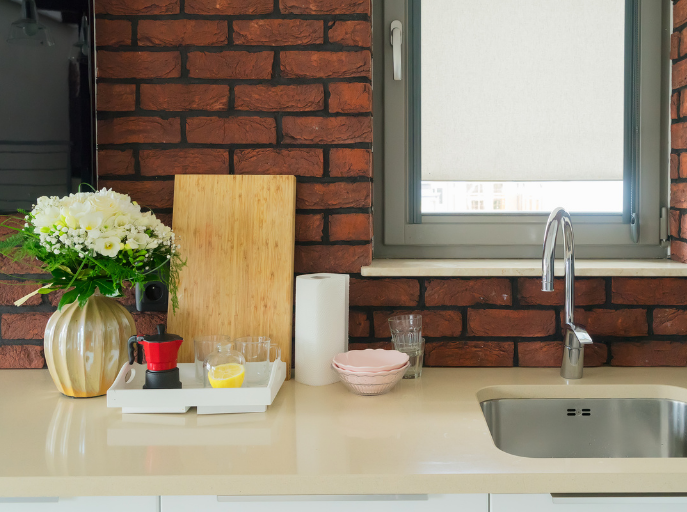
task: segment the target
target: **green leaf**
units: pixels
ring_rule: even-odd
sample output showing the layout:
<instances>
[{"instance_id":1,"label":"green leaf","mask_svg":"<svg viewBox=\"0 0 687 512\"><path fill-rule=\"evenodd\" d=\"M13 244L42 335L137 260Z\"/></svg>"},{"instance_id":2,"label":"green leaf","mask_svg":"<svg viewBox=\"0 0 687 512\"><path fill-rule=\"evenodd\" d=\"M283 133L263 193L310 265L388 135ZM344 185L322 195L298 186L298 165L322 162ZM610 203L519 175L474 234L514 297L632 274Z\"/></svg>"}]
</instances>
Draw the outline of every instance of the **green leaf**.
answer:
<instances>
[{"instance_id":1,"label":"green leaf","mask_svg":"<svg viewBox=\"0 0 687 512\"><path fill-rule=\"evenodd\" d=\"M115 284L112 280L98 279L94 281L98 288L101 294L108 296L111 296L116 294L118 290Z\"/></svg>"},{"instance_id":2,"label":"green leaf","mask_svg":"<svg viewBox=\"0 0 687 512\"><path fill-rule=\"evenodd\" d=\"M96 286L95 281L88 281L84 283L85 287L78 296L79 305L82 309L86 304L87 300L92 296L95 291Z\"/></svg>"},{"instance_id":3,"label":"green leaf","mask_svg":"<svg viewBox=\"0 0 687 512\"><path fill-rule=\"evenodd\" d=\"M78 288L73 288L73 289L65 293L60 300L58 306L58 310L61 310L64 305L70 304L76 300L79 294Z\"/></svg>"}]
</instances>

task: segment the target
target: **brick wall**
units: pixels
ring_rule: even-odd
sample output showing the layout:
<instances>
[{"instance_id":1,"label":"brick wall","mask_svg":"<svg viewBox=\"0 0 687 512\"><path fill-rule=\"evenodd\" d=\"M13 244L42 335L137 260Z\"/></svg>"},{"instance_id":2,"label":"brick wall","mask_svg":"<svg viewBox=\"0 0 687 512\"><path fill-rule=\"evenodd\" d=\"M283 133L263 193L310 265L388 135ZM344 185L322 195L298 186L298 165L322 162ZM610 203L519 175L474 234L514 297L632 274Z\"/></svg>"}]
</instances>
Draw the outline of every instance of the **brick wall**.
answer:
<instances>
[{"instance_id":1,"label":"brick wall","mask_svg":"<svg viewBox=\"0 0 687 512\"><path fill-rule=\"evenodd\" d=\"M389 346L388 316L396 312L420 311L425 318L426 364L432 366L559 366L561 358L562 280L556 281L556 293L544 294L537 278L361 278L360 267L371 261L371 45L369 0L96 0L99 71L99 160L101 185L112 187L155 209L166 222L170 222L175 173L295 174L298 178L296 272L351 272L351 348ZM587 365L647 366L687 364L687 278L582 278L577 280L577 320L587 326L596 343L587 349ZM37 297L18 309L10 304L28 289L0 282L0 367L43 367L42 333L56 298ZM679 151L679 120L673 128L671 232L676 239L687 231L680 228L682 186ZM150 332L164 314L135 314L140 332ZM677 30L687 24L687 0L681 0L674 6ZM673 36L674 80L680 76L681 44L678 36ZM32 269L5 262L0 272L31 275ZM683 239L673 242L674 254L681 255ZM673 96L674 119L680 109L679 96ZM683 81L674 84L677 90L687 84L687 65ZM131 296L122 300L132 309Z\"/></svg>"},{"instance_id":2,"label":"brick wall","mask_svg":"<svg viewBox=\"0 0 687 512\"><path fill-rule=\"evenodd\" d=\"M670 167L671 189L670 214L670 233L672 238L671 247L672 258L687 264L687 151L687 102L687 27L687 0L676 0L673 6L673 32L671 36L672 84L673 91L671 99L671 144Z\"/></svg>"}]
</instances>

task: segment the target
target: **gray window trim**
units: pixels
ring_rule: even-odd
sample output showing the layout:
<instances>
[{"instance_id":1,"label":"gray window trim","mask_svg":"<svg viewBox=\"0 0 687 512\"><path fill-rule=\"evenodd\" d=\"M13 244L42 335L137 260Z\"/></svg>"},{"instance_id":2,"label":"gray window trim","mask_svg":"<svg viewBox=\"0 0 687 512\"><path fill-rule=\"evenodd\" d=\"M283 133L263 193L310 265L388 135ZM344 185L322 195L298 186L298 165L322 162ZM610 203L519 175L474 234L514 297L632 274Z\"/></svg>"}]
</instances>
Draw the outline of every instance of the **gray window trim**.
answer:
<instances>
[{"instance_id":1,"label":"gray window trim","mask_svg":"<svg viewBox=\"0 0 687 512\"><path fill-rule=\"evenodd\" d=\"M412 65L409 61L409 48L413 43L408 0L374 0L373 5L375 63L373 72L374 102L375 258L501 258L505 257L526 258L540 257L546 214L506 215L416 215L413 202L419 200L419 190L410 190L410 173L413 168L412 137L419 137L418 124L413 124L409 98L412 85ZM632 243L629 225L620 215L574 215L577 256L591 258L665 258L668 250L660 244L660 213L662 205L668 207L669 125L669 34L670 0L638 0L641 20L639 43L641 73L638 77L640 104L638 128L641 145L636 159L639 172L637 194L639 209L640 230L638 243ZM403 24L403 59L404 81L384 80L392 75L392 59L384 57L389 49L389 24L398 18Z\"/></svg>"}]
</instances>

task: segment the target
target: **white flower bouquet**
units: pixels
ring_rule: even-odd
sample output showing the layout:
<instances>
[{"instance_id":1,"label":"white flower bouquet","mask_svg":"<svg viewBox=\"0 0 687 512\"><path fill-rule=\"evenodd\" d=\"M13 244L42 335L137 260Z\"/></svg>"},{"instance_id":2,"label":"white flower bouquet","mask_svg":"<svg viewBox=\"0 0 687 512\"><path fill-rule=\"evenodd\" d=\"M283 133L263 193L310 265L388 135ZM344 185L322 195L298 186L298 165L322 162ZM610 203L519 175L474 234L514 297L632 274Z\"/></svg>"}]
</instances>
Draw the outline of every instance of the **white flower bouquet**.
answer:
<instances>
[{"instance_id":1,"label":"white flower bouquet","mask_svg":"<svg viewBox=\"0 0 687 512\"><path fill-rule=\"evenodd\" d=\"M168 285L174 310L178 306L177 289L179 271L185 263L179 255L174 233L150 212L142 212L141 207L128 196L106 189L93 192L81 192L62 197L39 197L31 212L19 211L25 215L23 219L11 218L1 224L18 232L0 243L0 253L17 260L29 257L36 257L53 277L40 281L44 286L20 300L18 304L37 293L45 294L58 290L68 290L61 298L58 309L77 300L82 307L97 288L104 296L117 297L122 295L124 287L161 279Z\"/></svg>"}]
</instances>

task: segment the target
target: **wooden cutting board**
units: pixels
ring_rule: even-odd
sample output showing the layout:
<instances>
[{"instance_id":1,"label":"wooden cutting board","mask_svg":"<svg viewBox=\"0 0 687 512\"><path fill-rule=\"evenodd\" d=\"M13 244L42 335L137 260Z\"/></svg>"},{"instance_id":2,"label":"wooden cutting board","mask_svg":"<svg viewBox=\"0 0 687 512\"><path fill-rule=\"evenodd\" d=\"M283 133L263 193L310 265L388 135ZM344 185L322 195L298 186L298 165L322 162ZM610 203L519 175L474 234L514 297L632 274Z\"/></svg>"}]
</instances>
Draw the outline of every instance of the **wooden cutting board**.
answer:
<instances>
[{"instance_id":1,"label":"wooden cutting board","mask_svg":"<svg viewBox=\"0 0 687 512\"><path fill-rule=\"evenodd\" d=\"M194 362L193 336L208 334L227 334L233 338L251 335L268 336L281 347L282 358L287 364L289 379L291 363L294 265L296 177L288 176L177 175L175 179L173 219L173 229L181 246L181 256L187 259L187 266L180 272L179 307L175 314L169 304L168 331L182 336L184 340L179 352L179 362Z\"/></svg>"}]
</instances>

